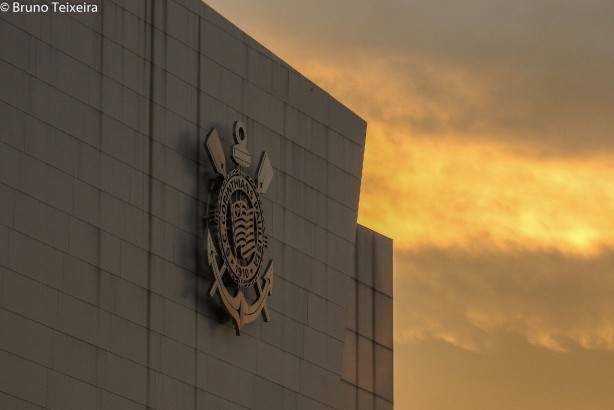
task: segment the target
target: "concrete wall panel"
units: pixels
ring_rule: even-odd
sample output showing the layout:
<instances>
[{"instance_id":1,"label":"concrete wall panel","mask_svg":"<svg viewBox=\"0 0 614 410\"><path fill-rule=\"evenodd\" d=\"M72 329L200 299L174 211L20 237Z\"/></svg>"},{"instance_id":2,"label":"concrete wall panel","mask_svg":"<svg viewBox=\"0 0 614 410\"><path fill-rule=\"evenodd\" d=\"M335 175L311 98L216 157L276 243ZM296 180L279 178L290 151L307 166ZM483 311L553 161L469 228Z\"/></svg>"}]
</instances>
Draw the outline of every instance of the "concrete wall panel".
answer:
<instances>
[{"instance_id":1,"label":"concrete wall panel","mask_svg":"<svg viewBox=\"0 0 614 410\"><path fill-rule=\"evenodd\" d=\"M199 0L99 0L99 13L1 13L0 21L0 225L0 407L22 409L286 409L356 408L365 396L371 407L392 405L391 248L388 239L365 239L366 231L356 227L365 130L363 120ZM259 320L243 328L240 338L219 303L207 295L213 281L204 250L212 169L203 146L206 135L216 126L226 153L233 146L232 123L238 119L246 124L253 165L244 171L254 175L261 152L266 150L274 170L274 181L262 201L269 245L265 257L274 259L276 278L268 304L270 323Z\"/></svg>"}]
</instances>

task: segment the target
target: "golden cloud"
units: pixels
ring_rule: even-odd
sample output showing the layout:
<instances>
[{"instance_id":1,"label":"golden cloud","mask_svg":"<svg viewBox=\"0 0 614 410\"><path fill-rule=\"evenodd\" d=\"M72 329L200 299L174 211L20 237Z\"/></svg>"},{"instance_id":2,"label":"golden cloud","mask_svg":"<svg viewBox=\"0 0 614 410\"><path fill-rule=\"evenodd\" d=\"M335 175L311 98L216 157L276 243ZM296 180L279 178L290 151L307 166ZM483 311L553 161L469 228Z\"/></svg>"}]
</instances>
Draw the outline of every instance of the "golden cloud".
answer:
<instances>
[{"instance_id":1,"label":"golden cloud","mask_svg":"<svg viewBox=\"0 0 614 410\"><path fill-rule=\"evenodd\" d=\"M422 139L385 137L395 133L394 129L375 123L370 129L365 160L359 222L394 238L396 246L402 248L440 247L444 248L455 247L472 250L523 248L534 249L555 249L562 252L593 255L604 247L614 246L614 168L609 157L555 158L544 158L518 153L505 144L451 140L440 142Z\"/></svg>"},{"instance_id":2,"label":"golden cloud","mask_svg":"<svg viewBox=\"0 0 614 410\"><path fill-rule=\"evenodd\" d=\"M591 258L561 254L557 252L524 251L510 252L484 252L479 254L431 248L418 251L401 251L396 253L395 310L395 340L399 343L412 343L427 340L441 340L466 350L476 351L497 349L512 334L528 343L556 352L564 352L576 348L614 351L614 321L610 315L614 308L612 267L614 263L614 251L605 251Z\"/></svg>"},{"instance_id":3,"label":"golden cloud","mask_svg":"<svg viewBox=\"0 0 614 410\"><path fill-rule=\"evenodd\" d=\"M546 142L529 141L511 134L523 129L505 130L503 124L493 122L493 101L489 93L494 85L487 79L476 79L466 72L450 67L442 67L407 56L389 57L353 53L350 61L361 63L350 66L344 59L328 65L310 60L303 61L301 69L367 119L368 127L359 216L359 222L394 238L396 248L413 249L425 247L459 248L476 251L491 249L550 249L589 256L614 243L614 162L611 154L562 155L557 147L551 149ZM522 121L523 109L513 115ZM407 73L400 72L398 67L407 67Z\"/></svg>"}]
</instances>

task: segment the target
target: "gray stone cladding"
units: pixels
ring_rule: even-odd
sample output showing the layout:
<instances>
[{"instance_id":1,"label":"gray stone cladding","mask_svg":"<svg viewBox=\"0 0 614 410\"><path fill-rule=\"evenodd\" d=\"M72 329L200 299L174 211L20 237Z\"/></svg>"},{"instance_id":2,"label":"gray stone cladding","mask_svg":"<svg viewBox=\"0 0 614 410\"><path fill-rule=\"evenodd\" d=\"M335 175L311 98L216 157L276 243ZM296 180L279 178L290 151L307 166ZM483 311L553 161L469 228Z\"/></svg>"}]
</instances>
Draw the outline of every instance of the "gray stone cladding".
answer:
<instances>
[{"instance_id":1,"label":"gray stone cladding","mask_svg":"<svg viewBox=\"0 0 614 410\"><path fill-rule=\"evenodd\" d=\"M0 13L0 409L147 409L321 409L356 408L363 397L377 409L392 408L391 243L359 227L358 244L356 223L366 126L365 122L199 0L98 0L99 13ZM233 325L207 293L212 280L204 253L204 217L211 169L202 144L207 132L216 126L227 153L232 143L231 126L236 119L246 123L252 155L267 151L275 170L274 182L262 199L269 245L265 258L275 260L275 285L268 301L271 321L250 323L237 338ZM360 268L365 258L382 262L375 268ZM383 260L375 250L382 248Z\"/></svg>"},{"instance_id":2,"label":"gray stone cladding","mask_svg":"<svg viewBox=\"0 0 614 410\"><path fill-rule=\"evenodd\" d=\"M392 240L362 226L358 226L356 241L356 274L350 281L349 293L350 299L347 305L347 328L345 332L343 357L341 394L338 408L349 410L393 410L393 323Z\"/></svg>"}]
</instances>

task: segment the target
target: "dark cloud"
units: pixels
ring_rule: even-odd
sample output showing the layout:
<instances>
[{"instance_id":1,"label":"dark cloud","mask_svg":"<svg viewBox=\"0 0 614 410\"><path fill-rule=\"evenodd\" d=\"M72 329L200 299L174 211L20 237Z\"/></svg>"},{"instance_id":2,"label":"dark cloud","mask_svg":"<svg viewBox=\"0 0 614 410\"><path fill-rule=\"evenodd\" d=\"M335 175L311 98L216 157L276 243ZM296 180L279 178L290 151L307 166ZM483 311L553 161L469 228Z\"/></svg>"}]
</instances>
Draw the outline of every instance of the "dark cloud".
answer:
<instances>
[{"instance_id":1,"label":"dark cloud","mask_svg":"<svg viewBox=\"0 0 614 410\"><path fill-rule=\"evenodd\" d=\"M330 65L343 65L348 70L365 65L365 59L376 58L388 60L388 72L370 74L382 76L381 81L395 81L400 94L412 95L416 101L435 105L438 111L449 115L408 115L403 121L411 133L436 137L491 138L532 143L542 147L544 152L565 155L589 154L614 148L611 108L614 104L614 41L614 3L603 1L456 1L388 1L352 0L295 2L279 1L210 2L246 28L260 34L264 43L286 44L283 50L274 50L298 64L311 60L325 61ZM473 95L460 91L455 83L451 88L442 72L459 73L464 89L479 90L480 100L472 100ZM377 118L379 110L368 112L356 106L358 112L369 118ZM364 89L364 101L379 90Z\"/></svg>"}]
</instances>

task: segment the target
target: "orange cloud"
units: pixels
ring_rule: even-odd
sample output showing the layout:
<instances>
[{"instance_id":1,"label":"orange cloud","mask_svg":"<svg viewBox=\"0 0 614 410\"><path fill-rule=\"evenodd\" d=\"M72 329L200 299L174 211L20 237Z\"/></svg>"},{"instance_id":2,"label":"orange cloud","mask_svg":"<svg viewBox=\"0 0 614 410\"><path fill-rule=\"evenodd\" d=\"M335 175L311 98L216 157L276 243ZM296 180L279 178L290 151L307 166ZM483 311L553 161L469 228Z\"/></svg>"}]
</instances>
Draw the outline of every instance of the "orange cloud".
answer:
<instances>
[{"instance_id":1,"label":"orange cloud","mask_svg":"<svg viewBox=\"0 0 614 410\"><path fill-rule=\"evenodd\" d=\"M371 125L364 168L359 222L395 238L397 248L456 247L473 250L521 248L555 249L559 251L589 255L599 252L601 248L614 244L614 167L607 157L557 158L543 158L517 153L505 144L451 140L437 142L430 140L406 138L385 138L396 130L376 123Z\"/></svg>"},{"instance_id":2,"label":"orange cloud","mask_svg":"<svg viewBox=\"0 0 614 410\"><path fill-rule=\"evenodd\" d=\"M300 66L304 72L367 119L368 131L361 195L359 222L394 238L396 248L413 249L424 247L459 248L476 251L492 249L550 249L589 256L614 243L614 165L611 155L596 153L579 155L561 154L557 147L526 140L513 134L521 131L501 129L489 116L495 103L489 95L491 85L487 79L479 80L465 72L406 57L367 56L359 53L351 53L354 62L362 55L366 58L351 66L342 59L327 64L305 59ZM400 66L407 66L407 74L398 71Z\"/></svg>"}]
</instances>

